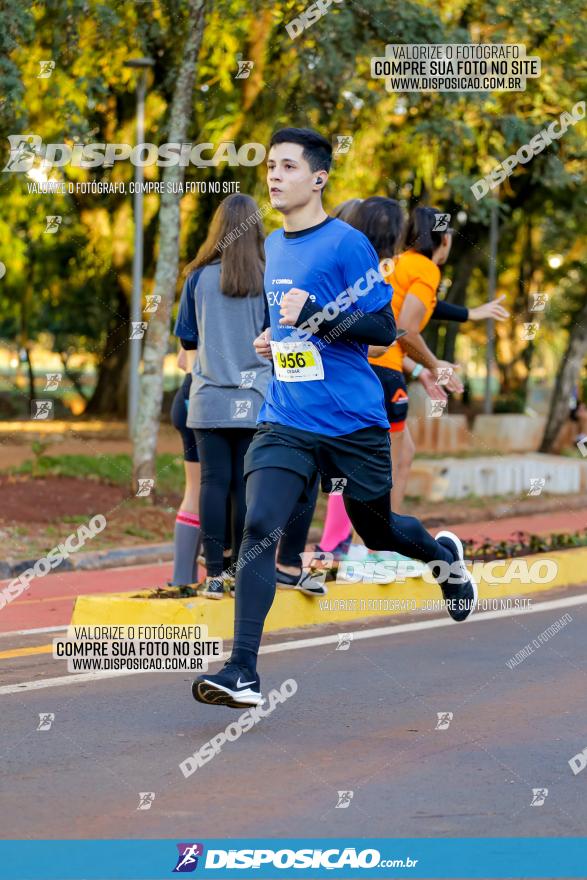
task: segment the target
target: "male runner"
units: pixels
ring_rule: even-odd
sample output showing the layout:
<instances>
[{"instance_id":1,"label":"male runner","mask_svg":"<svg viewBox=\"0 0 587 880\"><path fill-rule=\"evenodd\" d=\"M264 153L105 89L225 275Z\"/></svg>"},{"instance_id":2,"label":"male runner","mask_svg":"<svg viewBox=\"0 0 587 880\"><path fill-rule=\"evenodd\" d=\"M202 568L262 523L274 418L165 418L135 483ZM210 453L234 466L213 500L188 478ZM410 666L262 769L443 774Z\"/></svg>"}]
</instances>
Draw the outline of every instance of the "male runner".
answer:
<instances>
[{"instance_id":1,"label":"male runner","mask_svg":"<svg viewBox=\"0 0 587 880\"><path fill-rule=\"evenodd\" d=\"M392 514L390 506L391 470L389 430L381 385L367 361L367 345L391 345L397 334L390 305L391 290L379 271L377 255L365 235L341 221L327 216L322 206L322 191L327 181L333 151L327 140L312 130L288 128L276 132L271 139L267 178L272 206L283 214L284 226L266 239L265 288L272 326L254 341L257 353L273 359L274 373L258 421L259 426L245 459L247 517L237 566L234 641L231 657L219 674L201 676L193 682L192 693L197 701L234 707L257 705L263 701L256 665L265 620L275 596L275 542L267 538L284 528L298 499L303 496L316 469L321 473L323 488L330 489L333 479L344 479L344 504L354 527L366 545L375 550L394 550L426 562L441 561L458 568L458 575L439 581L451 617L464 621L474 609L477 598L476 586L463 565L463 547L457 536L445 531L433 538L416 518Z\"/></svg>"}]
</instances>

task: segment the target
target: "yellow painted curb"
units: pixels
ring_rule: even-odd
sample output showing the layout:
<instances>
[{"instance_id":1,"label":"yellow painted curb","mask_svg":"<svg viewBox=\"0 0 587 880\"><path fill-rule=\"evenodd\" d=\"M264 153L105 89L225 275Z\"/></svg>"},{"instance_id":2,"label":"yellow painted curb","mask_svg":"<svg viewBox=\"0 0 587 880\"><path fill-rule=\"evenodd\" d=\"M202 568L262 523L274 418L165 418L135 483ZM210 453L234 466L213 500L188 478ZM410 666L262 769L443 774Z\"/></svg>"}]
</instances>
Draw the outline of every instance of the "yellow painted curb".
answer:
<instances>
[{"instance_id":1,"label":"yellow painted curb","mask_svg":"<svg viewBox=\"0 0 587 880\"><path fill-rule=\"evenodd\" d=\"M439 603L442 597L438 587L419 578L410 578L404 582L381 585L370 583L342 584L328 583L328 595L320 599L308 597L296 591L279 590L266 622L265 633L339 622L348 624L375 617L389 617L397 614L440 610L439 604L426 607L426 603ZM228 598L214 601L199 597L180 599L149 599L150 591L138 591L139 598L130 598L128 593L79 596L75 602L71 626L170 625L205 624L210 638L232 639L233 633L234 601ZM485 577L478 578L480 610L494 610L483 607L483 600L517 598L579 585L587 581L587 547L487 563L483 566ZM543 577L547 560L557 567L556 576L547 583L522 583L518 580L504 584L496 583L496 578L503 577L505 565L516 565L519 573L525 566L528 571L541 564ZM0 652L0 660L52 652L52 644L11 649ZM534 568L537 575L541 570Z\"/></svg>"},{"instance_id":2,"label":"yellow painted curb","mask_svg":"<svg viewBox=\"0 0 587 880\"><path fill-rule=\"evenodd\" d=\"M344 584L328 583L328 595L321 599L305 596L297 591L279 590L266 622L265 632L327 624L339 621L351 622L373 617L413 612L417 609L435 611L439 608L429 606L442 600L439 587L420 578L410 578L403 582L384 585L369 583ZM233 632L234 601L228 598L214 601L199 597L180 599L148 599L148 593L140 593L142 598L129 598L128 593L79 596L75 603L71 625L116 625L205 624L210 638L232 638ZM480 600L515 598L580 584L587 579L587 547L485 563L483 578L477 578ZM540 577L545 577L547 561L557 566L556 575L547 583L522 583L519 579L509 583L496 583L508 564L516 565L518 573L524 569ZM486 610L480 602L480 610Z\"/></svg>"},{"instance_id":3,"label":"yellow painted curb","mask_svg":"<svg viewBox=\"0 0 587 880\"><path fill-rule=\"evenodd\" d=\"M47 645L35 646L32 647L12 649L0 652L0 659L7 659L32 655L48 653L52 653L52 644Z\"/></svg>"}]
</instances>

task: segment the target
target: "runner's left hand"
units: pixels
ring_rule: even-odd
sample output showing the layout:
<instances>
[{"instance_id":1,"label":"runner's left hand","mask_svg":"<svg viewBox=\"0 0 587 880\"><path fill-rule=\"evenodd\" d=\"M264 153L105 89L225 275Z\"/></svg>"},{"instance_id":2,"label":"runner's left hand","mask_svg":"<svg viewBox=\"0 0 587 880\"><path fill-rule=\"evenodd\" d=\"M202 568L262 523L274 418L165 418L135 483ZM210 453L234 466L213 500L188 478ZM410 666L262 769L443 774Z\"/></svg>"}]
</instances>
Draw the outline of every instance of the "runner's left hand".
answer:
<instances>
[{"instance_id":1,"label":"runner's left hand","mask_svg":"<svg viewBox=\"0 0 587 880\"><path fill-rule=\"evenodd\" d=\"M507 310L501 303L505 298L504 294L485 304L469 309L469 320L475 321L490 318L497 320L503 320L508 317L510 313Z\"/></svg>"},{"instance_id":2,"label":"runner's left hand","mask_svg":"<svg viewBox=\"0 0 587 880\"><path fill-rule=\"evenodd\" d=\"M457 371L461 369L461 365L442 360L438 360L434 372L437 380L439 378L442 370L449 369L448 379L442 382L442 386L452 393L462 393L464 389L463 384L457 374Z\"/></svg>"},{"instance_id":3,"label":"runner's left hand","mask_svg":"<svg viewBox=\"0 0 587 880\"><path fill-rule=\"evenodd\" d=\"M280 309L281 318L279 322L280 325L295 326L304 305L309 296L309 292L296 288L291 288L282 298Z\"/></svg>"},{"instance_id":4,"label":"runner's left hand","mask_svg":"<svg viewBox=\"0 0 587 880\"><path fill-rule=\"evenodd\" d=\"M436 378L432 371L424 367L417 379L424 388L428 396L432 400L447 400L448 397L442 386L436 384Z\"/></svg>"}]
</instances>

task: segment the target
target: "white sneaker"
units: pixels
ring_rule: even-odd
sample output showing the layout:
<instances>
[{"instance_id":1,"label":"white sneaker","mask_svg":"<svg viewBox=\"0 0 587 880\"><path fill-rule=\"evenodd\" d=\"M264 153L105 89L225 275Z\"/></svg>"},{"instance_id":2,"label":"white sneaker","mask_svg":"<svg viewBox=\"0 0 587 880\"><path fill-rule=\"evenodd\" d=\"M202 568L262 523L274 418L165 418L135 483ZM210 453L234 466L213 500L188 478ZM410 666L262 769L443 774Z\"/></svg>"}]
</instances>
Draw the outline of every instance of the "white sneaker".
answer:
<instances>
[{"instance_id":1,"label":"white sneaker","mask_svg":"<svg viewBox=\"0 0 587 880\"><path fill-rule=\"evenodd\" d=\"M421 577L427 567L422 561L409 557L394 551L378 551L376 555L381 562L393 562L396 566L396 580L400 581L406 578L412 578Z\"/></svg>"},{"instance_id":2,"label":"white sneaker","mask_svg":"<svg viewBox=\"0 0 587 880\"><path fill-rule=\"evenodd\" d=\"M364 544L351 544L347 553L343 555L343 561L365 561L369 555L369 550Z\"/></svg>"}]
</instances>

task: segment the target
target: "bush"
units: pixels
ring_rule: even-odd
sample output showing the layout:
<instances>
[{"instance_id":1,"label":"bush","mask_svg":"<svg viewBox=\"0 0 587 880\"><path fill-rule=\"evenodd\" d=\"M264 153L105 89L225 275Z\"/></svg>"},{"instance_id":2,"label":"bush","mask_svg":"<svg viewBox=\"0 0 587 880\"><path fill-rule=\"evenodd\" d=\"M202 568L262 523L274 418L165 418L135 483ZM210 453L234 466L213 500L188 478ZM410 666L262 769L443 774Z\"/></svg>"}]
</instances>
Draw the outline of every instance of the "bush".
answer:
<instances>
[{"instance_id":1,"label":"bush","mask_svg":"<svg viewBox=\"0 0 587 880\"><path fill-rule=\"evenodd\" d=\"M500 395L495 399L494 406L494 413L499 414L505 414L510 413L519 414L523 414L526 406L525 395L521 393L512 393L507 395Z\"/></svg>"}]
</instances>

